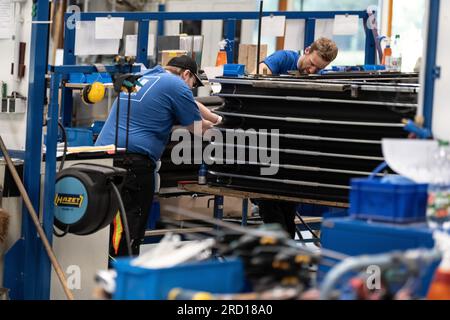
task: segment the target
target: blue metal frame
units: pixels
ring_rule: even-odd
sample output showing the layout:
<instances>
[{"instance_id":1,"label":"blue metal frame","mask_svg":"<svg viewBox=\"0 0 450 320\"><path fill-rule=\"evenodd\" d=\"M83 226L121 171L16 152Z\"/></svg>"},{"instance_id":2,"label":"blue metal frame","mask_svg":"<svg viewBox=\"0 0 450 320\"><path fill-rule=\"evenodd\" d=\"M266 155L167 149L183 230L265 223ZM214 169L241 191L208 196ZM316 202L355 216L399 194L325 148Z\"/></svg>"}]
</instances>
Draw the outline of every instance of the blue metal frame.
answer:
<instances>
[{"instance_id":1,"label":"blue metal frame","mask_svg":"<svg viewBox=\"0 0 450 320\"><path fill-rule=\"evenodd\" d=\"M242 219L241 224L242 226L246 226L247 225L248 215L249 200L247 198L242 200Z\"/></svg>"},{"instance_id":2,"label":"blue metal frame","mask_svg":"<svg viewBox=\"0 0 450 320\"><path fill-rule=\"evenodd\" d=\"M224 196L220 195L215 195L214 198L214 207L213 214L215 219L222 220L223 218L223 212L224 200ZM215 226L216 230L219 230L220 228L219 226Z\"/></svg>"},{"instance_id":3,"label":"blue metal frame","mask_svg":"<svg viewBox=\"0 0 450 320\"><path fill-rule=\"evenodd\" d=\"M228 38L227 49L227 62L230 63L234 63L235 42L236 28L237 20L235 19L229 19L225 21L225 33L227 40Z\"/></svg>"},{"instance_id":4,"label":"blue metal frame","mask_svg":"<svg viewBox=\"0 0 450 320\"><path fill-rule=\"evenodd\" d=\"M47 70L49 25L45 22L50 20L49 0L39 0L34 3L35 9L35 14L32 18L33 22L41 21L45 23L33 23L31 33L29 87L28 93L26 145L24 168L24 184L33 205L37 212L39 212L41 159L42 151L42 131L45 94L45 75ZM11 289L10 295L11 299L49 299L50 276L49 261L45 255L43 247L39 239L34 225L25 207L22 212L22 223L21 238L5 255L4 286Z\"/></svg>"},{"instance_id":5,"label":"blue metal frame","mask_svg":"<svg viewBox=\"0 0 450 320\"><path fill-rule=\"evenodd\" d=\"M314 19L307 19L306 18L305 25L304 45L306 47L307 47L311 45L314 41L315 35L315 26L316 20Z\"/></svg>"},{"instance_id":6,"label":"blue metal frame","mask_svg":"<svg viewBox=\"0 0 450 320\"><path fill-rule=\"evenodd\" d=\"M60 75L56 75L51 77L50 92L50 102L48 107L47 120L46 156L45 167L44 190L44 200L50 199L50 201L44 201L43 205L42 226L46 236L49 242L52 243L53 229L53 210L55 193L56 173L56 154L57 148L58 126L59 111L58 104L59 91ZM40 275L44 275L45 282L42 282L41 289L48 299L50 293L51 265L46 253L42 246L40 257L45 263L40 264L42 267L37 274Z\"/></svg>"},{"instance_id":7,"label":"blue metal frame","mask_svg":"<svg viewBox=\"0 0 450 320\"><path fill-rule=\"evenodd\" d=\"M136 61L142 63L148 67L147 50L149 27L149 21L158 21L158 35L162 35L164 30L164 21L173 20L223 20L225 25L225 33L229 44L227 47L227 61L234 61L236 26L237 20L258 20L260 12L164 12L165 6L159 6L160 12L89 12L80 14L80 21L94 21L98 17L122 17L127 21L134 21L138 23L138 49ZM314 41L315 23L316 19L330 19L337 15L357 15L362 19L366 37L366 49L365 64L375 64L375 41L366 26L368 15L366 11L318 11L310 12L276 11L273 12L265 11L262 16L284 16L288 19L306 19L305 42L305 47L309 45ZM76 58L74 53L75 41L75 34L76 30L67 28L67 21L72 14L67 13L65 16L65 24L64 65L71 65L76 63ZM64 126L71 127L72 111L73 104L70 90L66 89L63 91L62 104L62 121Z\"/></svg>"},{"instance_id":8,"label":"blue metal frame","mask_svg":"<svg viewBox=\"0 0 450 320\"><path fill-rule=\"evenodd\" d=\"M149 21L147 20L141 20L143 21L139 21L138 28L137 50L136 61L143 63L148 66L147 62L148 52L147 53L148 47L148 43L149 25Z\"/></svg>"},{"instance_id":9,"label":"blue metal frame","mask_svg":"<svg viewBox=\"0 0 450 320\"><path fill-rule=\"evenodd\" d=\"M426 56L423 62L426 66L423 87L424 96L423 105L424 127L432 131L433 104L434 100L434 95L435 79L439 77L438 69L436 65L437 46L439 23L439 16L440 0L430 0L429 7L428 27L426 49L427 47Z\"/></svg>"},{"instance_id":10,"label":"blue metal frame","mask_svg":"<svg viewBox=\"0 0 450 320\"><path fill-rule=\"evenodd\" d=\"M157 35L160 36L164 35L164 21L158 21L157 31ZM161 12L165 12L166 7L165 4L159 4L158 7L158 11Z\"/></svg>"},{"instance_id":11,"label":"blue metal frame","mask_svg":"<svg viewBox=\"0 0 450 320\"><path fill-rule=\"evenodd\" d=\"M6 255L5 264L5 286L11 289L11 298L15 300L20 299L49 299L51 274L51 265L32 222L28 222L28 214L24 211L22 237ZM49 71L53 72L50 84L50 102L47 115L47 133L45 163L44 193L43 206L42 226L50 243L52 243L54 211L54 204L56 173L56 158L58 129L59 107L58 96L63 77L71 73L93 73L98 71L94 66L72 66L65 66L49 67ZM37 197L34 206L38 212L39 202L41 151L40 147L36 156L39 161L29 160L30 153L27 147L26 158L26 168L38 164L34 172L38 179L36 189L27 189L31 198ZM39 126L28 126L27 135L32 135L37 139L41 139L42 129L42 118L43 108L40 108ZM140 68L134 65L130 70L129 66L106 66L106 72L113 73L138 72ZM42 77L45 81L45 68ZM35 131L29 129L33 127ZM43 101L40 105L43 107Z\"/></svg>"}]
</instances>

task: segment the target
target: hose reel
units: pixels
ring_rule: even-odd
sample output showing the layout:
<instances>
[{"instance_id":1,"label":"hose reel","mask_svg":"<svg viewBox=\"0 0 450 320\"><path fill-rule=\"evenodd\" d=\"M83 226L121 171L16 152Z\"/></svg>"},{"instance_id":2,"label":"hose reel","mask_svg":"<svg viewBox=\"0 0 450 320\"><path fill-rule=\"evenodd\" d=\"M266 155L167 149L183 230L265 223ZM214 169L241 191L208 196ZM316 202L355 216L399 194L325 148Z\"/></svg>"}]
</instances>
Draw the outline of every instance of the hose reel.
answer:
<instances>
[{"instance_id":1,"label":"hose reel","mask_svg":"<svg viewBox=\"0 0 450 320\"><path fill-rule=\"evenodd\" d=\"M56 180L55 197L54 202L55 206L54 223L57 228L67 233L71 233L79 235L88 235L96 232L102 229L111 223L118 211L119 203L117 198L114 193L112 183L120 190L124 184L127 171L124 169L94 164L83 163L79 163L61 171L57 176Z\"/></svg>"}]
</instances>

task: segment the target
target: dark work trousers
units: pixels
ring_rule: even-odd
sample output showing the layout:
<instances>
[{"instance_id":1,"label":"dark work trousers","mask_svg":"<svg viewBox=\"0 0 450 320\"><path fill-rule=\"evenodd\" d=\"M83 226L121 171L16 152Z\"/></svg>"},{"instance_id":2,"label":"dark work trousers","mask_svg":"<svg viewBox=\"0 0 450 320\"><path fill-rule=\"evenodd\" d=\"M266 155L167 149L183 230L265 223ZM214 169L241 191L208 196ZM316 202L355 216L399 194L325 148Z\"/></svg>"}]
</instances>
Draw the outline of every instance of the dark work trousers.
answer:
<instances>
[{"instance_id":1,"label":"dark work trousers","mask_svg":"<svg viewBox=\"0 0 450 320\"><path fill-rule=\"evenodd\" d=\"M130 232L132 255L138 255L140 246L143 242L148 219L153 201L155 180L154 177L155 162L146 156L137 154L127 154L122 158L114 160L114 166L127 169L127 176L121 191L121 196L123 201ZM128 255L125 232L125 229L122 234L117 255L114 251L112 240L115 225L111 224L110 241L110 254L112 257L119 256L124 256Z\"/></svg>"},{"instance_id":2,"label":"dark work trousers","mask_svg":"<svg viewBox=\"0 0 450 320\"><path fill-rule=\"evenodd\" d=\"M259 207L259 213L264 223L277 223L281 225L284 230L288 232L292 239L294 239L296 229L295 224L295 220L297 204L298 203L281 201L271 200L258 200L254 202L257 203Z\"/></svg>"}]
</instances>

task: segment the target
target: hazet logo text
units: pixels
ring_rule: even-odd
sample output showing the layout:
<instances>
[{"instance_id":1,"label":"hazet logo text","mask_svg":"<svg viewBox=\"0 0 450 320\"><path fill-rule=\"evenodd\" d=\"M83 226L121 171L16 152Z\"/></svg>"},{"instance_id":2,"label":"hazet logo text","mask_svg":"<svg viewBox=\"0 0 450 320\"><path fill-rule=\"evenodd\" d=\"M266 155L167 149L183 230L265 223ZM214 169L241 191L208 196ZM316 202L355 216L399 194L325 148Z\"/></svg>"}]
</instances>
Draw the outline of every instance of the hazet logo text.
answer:
<instances>
[{"instance_id":1,"label":"hazet logo text","mask_svg":"<svg viewBox=\"0 0 450 320\"><path fill-rule=\"evenodd\" d=\"M63 194L56 194L54 202L55 206L66 207L81 207L84 198L83 195Z\"/></svg>"}]
</instances>

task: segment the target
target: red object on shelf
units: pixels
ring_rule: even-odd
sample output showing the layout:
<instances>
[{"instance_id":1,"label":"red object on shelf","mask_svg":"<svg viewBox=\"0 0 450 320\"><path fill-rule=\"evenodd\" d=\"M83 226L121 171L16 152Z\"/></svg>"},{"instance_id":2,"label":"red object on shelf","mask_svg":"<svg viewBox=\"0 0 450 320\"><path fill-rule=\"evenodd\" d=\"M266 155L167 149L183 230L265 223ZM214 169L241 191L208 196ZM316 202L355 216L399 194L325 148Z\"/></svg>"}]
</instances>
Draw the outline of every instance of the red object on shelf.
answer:
<instances>
[{"instance_id":1,"label":"red object on shelf","mask_svg":"<svg viewBox=\"0 0 450 320\"><path fill-rule=\"evenodd\" d=\"M435 274L427 295L427 300L450 300L450 270L440 269L438 268Z\"/></svg>"},{"instance_id":2,"label":"red object on shelf","mask_svg":"<svg viewBox=\"0 0 450 320\"><path fill-rule=\"evenodd\" d=\"M197 181L193 180L188 181L190 180L186 181L178 181L177 183L182 185L187 184L197 184Z\"/></svg>"}]
</instances>

